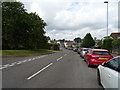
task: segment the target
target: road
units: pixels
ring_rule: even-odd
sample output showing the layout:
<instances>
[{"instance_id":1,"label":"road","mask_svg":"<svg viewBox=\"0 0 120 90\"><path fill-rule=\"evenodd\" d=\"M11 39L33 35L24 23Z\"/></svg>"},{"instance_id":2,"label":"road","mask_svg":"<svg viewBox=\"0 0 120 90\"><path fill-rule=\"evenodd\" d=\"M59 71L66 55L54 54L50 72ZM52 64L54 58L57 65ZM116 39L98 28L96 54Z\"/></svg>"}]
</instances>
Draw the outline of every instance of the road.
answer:
<instances>
[{"instance_id":1,"label":"road","mask_svg":"<svg viewBox=\"0 0 120 90\"><path fill-rule=\"evenodd\" d=\"M97 80L96 68L88 68L86 63L80 57L77 53L70 50L63 49L62 51L52 54L47 55L33 56L15 57L3 57L3 64L4 66L0 68L2 71L2 76L3 88L101 88L102 90L102 87L98 85Z\"/></svg>"}]
</instances>

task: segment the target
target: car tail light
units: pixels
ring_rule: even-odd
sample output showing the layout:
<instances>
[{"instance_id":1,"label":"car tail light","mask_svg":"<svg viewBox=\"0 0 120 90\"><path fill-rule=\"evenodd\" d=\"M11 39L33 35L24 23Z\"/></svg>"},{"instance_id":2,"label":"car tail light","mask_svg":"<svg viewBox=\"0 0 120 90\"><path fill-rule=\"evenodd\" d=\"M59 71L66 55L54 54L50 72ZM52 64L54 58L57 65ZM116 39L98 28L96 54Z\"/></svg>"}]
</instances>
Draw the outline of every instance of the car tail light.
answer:
<instances>
[{"instance_id":1,"label":"car tail light","mask_svg":"<svg viewBox=\"0 0 120 90\"><path fill-rule=\"evenodd\" d=\"M97 56L92 56L91 54L91 58L96 59L100 58Z\"/></svg>"}]
</instances>

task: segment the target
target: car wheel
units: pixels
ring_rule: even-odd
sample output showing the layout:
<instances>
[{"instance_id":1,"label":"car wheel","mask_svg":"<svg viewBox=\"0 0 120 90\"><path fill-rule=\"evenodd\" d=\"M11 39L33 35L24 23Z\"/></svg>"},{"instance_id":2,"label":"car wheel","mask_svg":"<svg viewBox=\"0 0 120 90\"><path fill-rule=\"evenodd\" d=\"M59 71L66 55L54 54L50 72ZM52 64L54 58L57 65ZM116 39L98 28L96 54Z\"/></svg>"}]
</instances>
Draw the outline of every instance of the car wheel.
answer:
<instances>
[{"instance_id":1,"label":"car wheel","mask_svg":"<svg viewBox=\"0 0 120 90\"><path fill-rule=\"evenodd\" d=\"M98 69L97 72L98 83L101 87L101 82L100 73Z\"/></svg>"},{"instance_id":2,"label":"car wheel","mask_svg":"<svg viewBox=\"0 0 120 90\"><path fill-rule=\"evenodd\" d=\"M83 60L86 62L85 58L85 56Z\"/></svg>"}]
</instances>

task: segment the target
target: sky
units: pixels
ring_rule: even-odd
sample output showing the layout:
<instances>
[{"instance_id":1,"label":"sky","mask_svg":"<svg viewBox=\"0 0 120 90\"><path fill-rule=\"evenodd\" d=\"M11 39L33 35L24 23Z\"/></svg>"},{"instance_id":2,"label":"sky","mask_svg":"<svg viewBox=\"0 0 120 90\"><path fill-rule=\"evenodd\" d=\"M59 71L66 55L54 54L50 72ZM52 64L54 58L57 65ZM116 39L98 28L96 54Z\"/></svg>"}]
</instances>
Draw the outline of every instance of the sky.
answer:
<instances>
[{"instance_id":1,"label":"sky","mask_svg":"<svg viewBox=\"0 0 120 90\"><path fill-rule=\"evenodd\" d=\"M46 36L50 36L51 39L61 39L72 40L77 37L84 38L84 37L87 33L91 33L91 34L93 38L96 37L97 39L101 39L105 36L107 36L107 4L103 2L106 0L16 0L23 3L28 12L36 12L47 24L46 28L45 26ZM108 0L108 32L109 36L112 32L118 32L118 1L120 0Z\"/></svg>"}]
</instances>

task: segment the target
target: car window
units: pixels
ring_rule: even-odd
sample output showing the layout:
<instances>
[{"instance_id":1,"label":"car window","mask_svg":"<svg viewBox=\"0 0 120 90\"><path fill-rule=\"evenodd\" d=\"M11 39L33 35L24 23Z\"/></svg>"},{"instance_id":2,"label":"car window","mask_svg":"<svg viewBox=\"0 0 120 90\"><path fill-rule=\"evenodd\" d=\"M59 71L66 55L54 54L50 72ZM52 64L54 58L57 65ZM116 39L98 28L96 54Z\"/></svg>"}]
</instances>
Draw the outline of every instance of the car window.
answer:
<instances>
[{"instance_id":1,"label":"car window","mask_svg":"<svg viewBox=\"0 0 120 90\"><path fill-rule=\"evenodd\" d=\"M119 66L120 68L120 58L115 58L113 59L108 62L107 63L107 67L115 70L118 71L119 68L120 70Z\"/></svg>"},{"instance_id":2,"label":"car window","mask_svg":"<svg viewBox=\"0 0 120 90\"><path fill-rule=\"evenodd\" d=\"M98 55L110 55L110 53L106 51L93 51L93 54Z\"/></svg>"}]
</instances>

